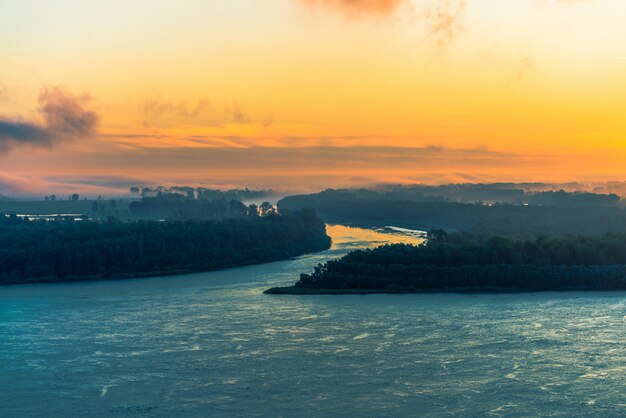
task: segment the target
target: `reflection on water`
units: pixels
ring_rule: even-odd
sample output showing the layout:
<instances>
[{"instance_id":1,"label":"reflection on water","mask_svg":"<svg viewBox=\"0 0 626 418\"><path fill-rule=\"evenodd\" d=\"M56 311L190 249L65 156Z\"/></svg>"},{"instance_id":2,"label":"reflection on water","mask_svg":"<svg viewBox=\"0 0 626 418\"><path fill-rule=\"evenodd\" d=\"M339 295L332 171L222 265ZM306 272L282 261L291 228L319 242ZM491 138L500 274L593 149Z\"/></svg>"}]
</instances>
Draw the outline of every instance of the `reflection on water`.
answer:
<instances>
[{"instance_id":1,"label":"reflection on water","mask_svg":"<svg viewBox=\"0 0 626 418\"><path fill-rule=\"evenodd\" d=\"M294 283L299 273L355 247L403 237L331 225L334 246L328 251L287 261L194 275L124 281L0 287L0 416L307 416L311 415L412 416L623 416L626 412L626 352L623 345L626 332L626 293L556 293L475 295L268 296L261 293L268 287Z\"/></svg>"},{"instance_id":2,"label":"reflection on water","mask_svg":"<svg viewBox=\"0 0 626 418\"><path fill-rule=\"evenodd\" d=\"M333 247L347 249L351 250L357 248L370 248L386 244L409 244L418 245L424 241L424 232L419 231L393 227L386 227L376 230L350 227L339 225L327 225L327 234L333 238Z\"/></svg>"}]
</instances>

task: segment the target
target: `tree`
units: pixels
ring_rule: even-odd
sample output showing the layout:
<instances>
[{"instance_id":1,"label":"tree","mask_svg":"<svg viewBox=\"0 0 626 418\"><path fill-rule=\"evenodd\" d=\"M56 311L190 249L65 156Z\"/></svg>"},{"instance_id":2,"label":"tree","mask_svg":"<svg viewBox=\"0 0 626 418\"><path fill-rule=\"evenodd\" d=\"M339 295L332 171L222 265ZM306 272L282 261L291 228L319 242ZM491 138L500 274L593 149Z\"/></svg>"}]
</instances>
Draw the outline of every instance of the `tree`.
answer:
<instances>
[{"instance_id":1,"label":"tree","mask_svg":"<svg viewBox=\"0 0 626 418\"><path fill-rule=\"evenodd\" d=\"M74 201L78 201L79 199L79 194L74 193L74 194L71 195L71 200Z\"/></svg>"},{"instance_id":2,"label":"tree","mask_svg":"<svg viewBox=\"0 0 626 418\"><path fill-rule=\"evenodd\" d=\"M269 202L266 201L261 204L259 208L260 214L262 216L266 216L273 213L277 213L273 205Z\"/></svg>"},{"instance_id":3,"label":"tree","mask_svg":"<svg viewBox=\"0 0 626 418\"><path fill-rule=\"evenodd\" d=\"M229 215L234 217L238 217L247 215L248 209L245 204L237 200L231 200L229 203Z\"/></svg>"},{"instance_id":4,"label":"tree","mask_svg":"<svg viewBox=\"0 0 626 418\"><path fill-rule=\"evenodd\" d=\"M429 231L427 237L429 243L440 245L445 245L448 241L448 235L446 231L442 229L435 229Z\"/></svg>"},{"instance_id":5,"label":"tree","mask_svg":"<svg viewBox=\"0 0 626 418\"><path fill-rule=\"evenodd\" d=\"M248 207L248 216L252 218L255 218L259 216L259 210L257 205L255 204L250 204Z\"/></svg>"}]
</instances>

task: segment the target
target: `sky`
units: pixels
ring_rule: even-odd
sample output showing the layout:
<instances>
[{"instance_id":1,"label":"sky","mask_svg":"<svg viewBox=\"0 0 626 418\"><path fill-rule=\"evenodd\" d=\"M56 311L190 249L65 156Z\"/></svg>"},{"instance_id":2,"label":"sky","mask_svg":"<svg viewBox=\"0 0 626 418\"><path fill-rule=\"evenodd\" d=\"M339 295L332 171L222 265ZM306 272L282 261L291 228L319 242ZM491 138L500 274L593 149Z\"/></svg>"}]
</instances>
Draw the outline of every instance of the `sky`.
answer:
<instances>
[{"instance_id":1,"label":"sky","mask_svg":"<svg viewBox=\"0 0 626 418\"><path fill-rule=\"evenodd\" d=\"M251 187L303 192L384 183L427 183L517 181L626 181L626 2L619 0L277 0L184 1L164 0L16 1L0 0L0 195L72 193L103 194L126 191L132 185L195 185L209 187Z\"/></svg>"}]
</instances>

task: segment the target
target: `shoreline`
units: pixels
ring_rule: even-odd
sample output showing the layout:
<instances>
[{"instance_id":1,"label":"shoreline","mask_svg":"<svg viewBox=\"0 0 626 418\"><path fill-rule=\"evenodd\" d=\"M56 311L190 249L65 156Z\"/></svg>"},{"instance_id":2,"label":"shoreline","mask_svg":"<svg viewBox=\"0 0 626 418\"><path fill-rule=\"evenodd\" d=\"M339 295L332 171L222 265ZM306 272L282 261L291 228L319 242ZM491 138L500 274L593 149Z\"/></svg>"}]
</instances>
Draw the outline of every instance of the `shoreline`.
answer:
<instances>
[{"instance_id":1,"label":"shoreline","mask_svg":"<svg viewBox=\"0 0 626 418\"><path fill-rule=\"evenodd\" d=\"M621 288L609 289L599 289L584 287L560 288L535 289L497 288L488 287L476 288L445 288L423 289L324 289L302 288L294 286L286 286L282 287L274 287L266 290L262 293L272 295L329 295L365 295L388 294L424 294L447 293L468 294L472 293L477 294L494 294L501 293L505 294L520 293L566 292L609 292L622 291L626 292L626 289Z\"/></svg>"},{"instance_id":2,"label":"shoreline","mask_svg":"<svg viewBox=\"0 0 626 418\"><path fill-rule=\"evenodd\" d=\"M165 271L151 272L122 273L106 276L75 276L63 278L55 277L35 278L18 281L0 281L0 288L5 287L27 285L50 284L77 283L110 281L144 279L159 278L169 276L182 276L216 272L245 267L255 266L297 259L301 257L326 251L331 247L323 249L314 250L284 258L280 258L264 260L253 260L246 262L230 264L210 269L178 269Z\"/></svg>"}]
</instances>

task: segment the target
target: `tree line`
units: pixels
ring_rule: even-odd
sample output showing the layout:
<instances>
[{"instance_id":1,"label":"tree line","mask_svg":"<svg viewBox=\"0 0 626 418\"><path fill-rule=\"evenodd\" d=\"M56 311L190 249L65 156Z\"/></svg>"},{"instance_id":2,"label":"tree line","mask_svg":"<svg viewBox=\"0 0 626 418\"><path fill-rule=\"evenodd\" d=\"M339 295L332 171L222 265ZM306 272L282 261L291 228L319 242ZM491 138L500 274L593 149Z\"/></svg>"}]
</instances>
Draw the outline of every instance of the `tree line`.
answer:
<instances>
[{"instance_id":1,"label":"tree line","mask_svg":"<svg viewBox=\"0 0 626 418\"><path fill-rule=\"evenodd\" d=\"M428 243L418 246L402 244L386 245L374 249L356 250L339 259L318 265L311 274L302 274L295 287L302 289L369 290L415 291L452 290L466 291L473 290L626 290L626 234L609 233L597 236L574 236L555 238L541 236L534 239L514 239L496 236L487 237L463 233L449 235L440 229L430 233Z\"/></svg>"},{"instance_id":2,"label":"tree line","mask_svg":"<svg viewBox=\"0 0 626 418\"><path fill-rule=\"evenodd\" d=\"M263 202L259 207L255 204L246 205L238 200L226 198L227 194L219 195L215 198L195 198L173 193L164 194L154 197L144 197L140 200L131 202L128 209L134 218L147 219L175 219L179 220L196 219L210 219L217 220L227 218L254 218L276 213L276 208L268 202Z\"/></svg>"},{"instance_id":3,"label":"tree line","mask_svg":"<svg viewBox=\"0 0 626 418\"><path fill-rule=\"evenodd\" d=\"M619 205L610 203L615 201L615 197L590 197L586 195L572 195L563 199L561 192L540 194L538 199L546 202L560 200L575 202L568 205L530 204L529 205L464 203L444 201L425 201L383 197L379 194L341 190L328 190L317 194L286 197L278 202L278 210L292 210L305 207L315 208L320 215L329 222L354 223L364 226L382 226L390 224L418 229L429 228L441 228L479 232L496 235L504 235L522 237L536 236L540 234L551 235L565 235L573 233L588 235L599 234L609 231L626 232L626 211ZM582 201L590 204L581 206Z\"/></svg>"},{"instance_id":4,"label":"tree line","mask_svg":"<svg viewBox=\"0 0 626 418\"><path fill-rule=\"evenodd\" d=\"M107 222L85 221L28 221L14 217L0 216L0 284L34 282L121 278L207 271L228 267L274 261L329 248L331 239L326 234L325 225L312 209L272 215L261 217L230 218L221 220L147 221L118 222L112 219Z\"/></svg>"}]
</instances>

